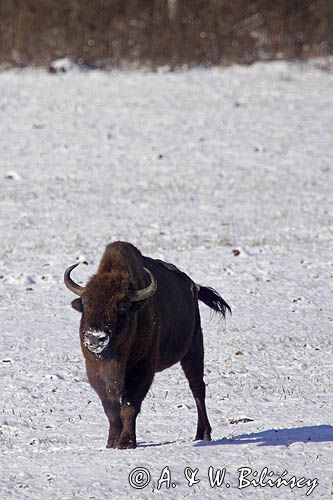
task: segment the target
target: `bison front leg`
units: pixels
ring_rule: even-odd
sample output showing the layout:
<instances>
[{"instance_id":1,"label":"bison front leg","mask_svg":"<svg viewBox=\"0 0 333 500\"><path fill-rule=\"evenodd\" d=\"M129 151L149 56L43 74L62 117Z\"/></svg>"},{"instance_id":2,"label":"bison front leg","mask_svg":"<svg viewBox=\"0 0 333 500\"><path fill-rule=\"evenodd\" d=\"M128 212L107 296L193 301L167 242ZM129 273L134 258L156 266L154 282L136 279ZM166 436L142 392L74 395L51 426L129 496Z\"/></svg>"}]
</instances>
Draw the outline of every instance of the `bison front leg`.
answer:
<instances>
[{"instance_id":1,"label":"bison front leg","mask_svg":"<svg viewBox=\"0 0 333 500\"><path fill-rule=\"evenodd\" d=\"M106 448L116 448L123 428L122 422L120 416L120 405L119 401L102 400L104 410L108 418L109 422L109 431L107 444Z\"/></svg>"},{"instance_id":2,"label":"bison front leg","mask_svg":"<svg viewBox=\"0 0 333 500\"><path fill-rule=\"evenodd\" d=\"M130 376L126 377L124 394L122 398L120 414L122 425L122 430L121 435L116 447L122 449L130 449L136 447L136 418L140 411L142 402L146 395L153 380L154 374L153 370L139 370L133 370Z\"/></svg>"},{"instance_id":3,"label":"bison front leg","mask_svg":"<svg viewBox=\"0 0 333 500\"><path fill-rule=\"evenodd\" d=\"M136 418L140 410L137 404L132 403L129 401L124 401L121 406L121 417L123 428L119 439L117 443L116 447L120 449L131 449L136 448Z\"/></svg>"},{"instance_id":4,"label":"bison front leg","mask_svg":"<svg viewBox=\"0 0 333 500\"><path fill-rule=\"evenodd\" d=\"M97 393L102 403L104 410L109 422L109 431L107 444L107 448L115 448L122 432L122 422L120 416L120 405L119 401L122 384L121 382L123 378L119 374L116 379L114 374L106 371L109 367L109 366L104 367L104 378L98 375L95 364L86 362L86 364L88 379L91 385ZM114 380L120 381L116 384L114 382ZM109 383L111 379L114 383Z\"/></svg>"}]
</instances>

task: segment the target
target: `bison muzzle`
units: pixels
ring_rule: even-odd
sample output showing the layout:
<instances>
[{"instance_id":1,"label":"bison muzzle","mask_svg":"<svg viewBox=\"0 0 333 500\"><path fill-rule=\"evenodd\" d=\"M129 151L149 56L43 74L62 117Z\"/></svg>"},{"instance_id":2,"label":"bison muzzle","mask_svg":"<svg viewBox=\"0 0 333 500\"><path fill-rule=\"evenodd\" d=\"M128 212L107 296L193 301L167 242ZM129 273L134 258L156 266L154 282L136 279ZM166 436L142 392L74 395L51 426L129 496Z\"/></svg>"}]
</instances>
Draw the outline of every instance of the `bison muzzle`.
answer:
<instances>
[{"instance_id":1,"label":"bison muzzle","mask_svg":"<svg viewBox=\"0 0 333 500\"><path fill-rule=\"evenodd\" d=\"M85 359L88 380L99 396L109 421L108 448L136 448L136 419L144 399L153 381L154 374L180 362L196 403L198 418L196 440L211 440L211 428L207 415L205 403L205 386L203 378L203 366L204 352L198 300L202 301L211 308L225 317L226 310L232 311L222 297L213 289L196 284L184 273L175 266L156 259L143 256L137 248L127 242L115 242L107 246L96 273L83 288L71 279L71 272L78 264L71 265L65 272L64 280L68 289L78 296L72 303L72 307L82 313L80 325L81 348Z\"/></svg>"}]
</instances>

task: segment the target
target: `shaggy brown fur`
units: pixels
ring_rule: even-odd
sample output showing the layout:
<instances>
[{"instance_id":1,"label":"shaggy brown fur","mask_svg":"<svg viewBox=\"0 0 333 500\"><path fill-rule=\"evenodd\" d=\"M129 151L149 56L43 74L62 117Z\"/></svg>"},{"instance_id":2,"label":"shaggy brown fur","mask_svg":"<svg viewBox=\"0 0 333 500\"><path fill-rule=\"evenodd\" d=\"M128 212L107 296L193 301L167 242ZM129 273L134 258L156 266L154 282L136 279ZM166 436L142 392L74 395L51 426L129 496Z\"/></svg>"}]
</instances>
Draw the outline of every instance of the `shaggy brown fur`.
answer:
<instances>
[{"instance_id":1,"label":"shaggy brown fur","mask_svg":"<svg viewBox=\"0 0 333 500\"><path fill-rule=\"evenodd\" d=\"M82 313L80 328L81 347L85 359L88 378L90 383L99 396L109 421L109 432L107 447L118 448L136 448L135 422L143 401L153 380L154 374L180 362L188 381L196 403L198 415L196 439L211 440L211 429L205 408L205 385L203 379L203 342L198 303L198 299L224 315L229 306L215 291L209 288L196 285L189 277L174 266L143 256L133 245L123 242L116 242L107 246L96 275L89 280L81 296L72 302L72 306ZM109 342L107 348L97 355L90 351L85 344L85 336L90 332L105 335ZM130 301L134 292L150 285L150 278L144 267L150 270L157 283L156 293L146 300L139 302Z\"/></svg>"}]
</instances>

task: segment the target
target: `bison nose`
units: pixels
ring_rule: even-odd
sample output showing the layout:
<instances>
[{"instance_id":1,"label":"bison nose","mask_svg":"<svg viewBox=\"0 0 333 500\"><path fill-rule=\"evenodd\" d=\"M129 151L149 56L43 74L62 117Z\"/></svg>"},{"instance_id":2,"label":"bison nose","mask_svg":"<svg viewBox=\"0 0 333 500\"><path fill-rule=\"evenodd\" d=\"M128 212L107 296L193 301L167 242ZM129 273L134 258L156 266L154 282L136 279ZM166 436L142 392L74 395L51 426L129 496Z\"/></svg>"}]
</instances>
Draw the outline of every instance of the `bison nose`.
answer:
<instances>
[{"instance_id":1,"label":"bison nose","mask_svg":"<svg viewBox=\"0 0 333 500\"><path fill-rule=\"evenodd\" d=\"M106 336L102 336L98 337L93 335L89 335L89 341L92 346L97 346L104 342L105 341L107 337Z\"/></svg>"},{"instance_id":2,"label":"bison nose","mask_svg":"<svg viewBox=\"0 0 333 500\"><path fill-rule=\"evenodd\" d=\"M103 331L89 330L84 333L84 344L86 348L90 351L95 354L99 354L103 352L107 347L110 341L110 336Z\"/></svg>"}]
</instances>

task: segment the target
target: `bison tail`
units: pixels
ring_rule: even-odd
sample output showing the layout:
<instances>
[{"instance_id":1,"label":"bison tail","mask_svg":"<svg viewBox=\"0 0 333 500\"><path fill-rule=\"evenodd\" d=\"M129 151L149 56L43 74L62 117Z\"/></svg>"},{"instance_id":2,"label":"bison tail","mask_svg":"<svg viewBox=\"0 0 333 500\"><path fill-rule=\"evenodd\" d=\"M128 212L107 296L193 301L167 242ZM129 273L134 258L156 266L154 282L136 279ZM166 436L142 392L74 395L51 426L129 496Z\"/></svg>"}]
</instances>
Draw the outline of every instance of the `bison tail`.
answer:
<instances>
[{"instance_id":1,"label":"bison tail","mask_svg":"<svg viewBox=\"0 0 333 500\"><path fill-rule=\"evenodd\" d=\"M210 287L200 285L196 285L198 292L198 299L203 302L212 309L216 312L221 314L225 319L227 309L231 315L232 313L231 308L226 302L219 294L217 291Z\"/></svg>"}]
</instances>

